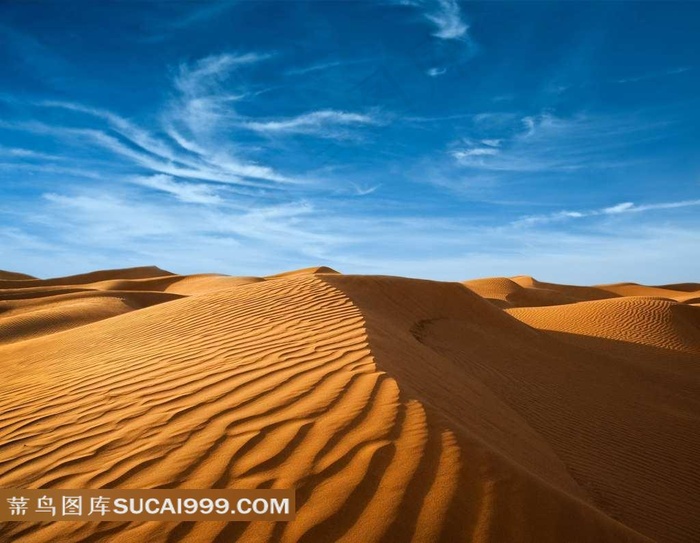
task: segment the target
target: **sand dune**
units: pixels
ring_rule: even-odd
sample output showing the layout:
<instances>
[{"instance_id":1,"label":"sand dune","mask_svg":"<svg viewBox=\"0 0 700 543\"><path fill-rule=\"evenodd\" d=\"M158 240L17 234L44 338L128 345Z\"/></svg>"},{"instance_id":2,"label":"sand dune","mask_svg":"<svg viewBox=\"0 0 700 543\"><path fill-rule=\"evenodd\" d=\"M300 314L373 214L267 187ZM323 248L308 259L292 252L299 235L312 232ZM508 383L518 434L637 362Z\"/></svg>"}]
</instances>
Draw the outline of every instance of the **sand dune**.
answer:
<instances>
[{"instance_id":1,"label":"sand dune","mask_svg":"<svg viewBox=\"0 0 700 543\"><path fill-rule=\"evenodd\" d=\"M51 294L44 292L42 296L34 296L36 292L25 299L0 300L0 344L19 341L72 328L145 307L179 298L177 294L157 292L125 291L112 291L106 292L86 290L64 293L59 290Z\"/></svg>"},{"instance_id":2,"label":"sand dune","mask_svg":"<svg viewBox=\"0 0 700 543\"><path fill-rule=\"evenodd\" d=\"M36 277L29 275L21 273L2 270L0 270L0 280L19 280L36 279Z\"/></svg>"},{"instance_id":3,"label":"sand dune","mask_svg":"<svg viewBox=\"0 0 700 543\"><path fill-rule=\"evenodd\" d=\"M577 304L539 308L520 308L509 310L510 314L529 325L546 330L553 330L573 334L611 339L639 345L646 345L671 350L700 354L700 314L686 305L661 298L643 297L635 296L602 301L582 302Z\"/></svg>"},{"instance_id":4,"label":"sand dune","mask_svg":"<svg viewBox=\"0 0 700 543\"><path fill-rule=\"evenodd\" d=\"M646 286L635 283L623 283L585 287L542 282L528 276L518 276L511 278L499 277L470 280L462 282L467 287L499 307L504 308L531 307L559 305L629 296L659 297L680 302L693 303L700 299L700 284L692 283L656 286Z\"/></svg>"},{"instance_id":5,"label":"sand dune","mask_svg":"<svg viewBox=\"0 0 700 543\"><path fill-rule=\"evenodd\" d=\"M170 272L165 271L153 266L142 267L97 271L71 276L49 279L36 279L31 277L14 279L8 278L0 281L0 288L22 288L39 286L70 285L81 285L113 279L121 280L149 278L175 275Z\"/></svg>"},{"instance_id":6,"label":"sand dune","mask_svg":"<svg viewBox=\"0 0 700 543\"><path fill-rule=\"evenodd\" d=\"M684 302L698 299L697 284L646 287L630 284L577 287L540 282L528 277L481 279L458 284L373 276L345 276L323 266L265 277L182 276L151 267L107 271L47 280L0 275L0 487L31 488L296 488L298 517L289 523L8 523L0 527L0 541L52 542L57 541L259 541L692 542L700 540L700 471L700 308Z\"/></svg>"},{"instance_id":7,"label":"sand dune","mask_svg":"<svg viewBox=\"0 0 700 543\"><path fill-rule=\"evenodd\" d=\"M635 296L656 297L683 302L700 299L700 284L691 284L655 286L653 287L641 285L634 283L620 283L622 284L604 285L597 287L622 296Z\"/></svg>"},{"instance_id":8,"label":"sand dune","mask_svg":"<svg viewBox=\"0 0 700 543\"><path fill-rule=\"evenodd\" d=\"M523 286L512 279L502 277L498 278L489 278L466 281L463 284L498 307L502 308L521 307L532 307L573 303L581 301L580 297L575 296L552 289L532 286Z\"/></svg>"}]
</instances>

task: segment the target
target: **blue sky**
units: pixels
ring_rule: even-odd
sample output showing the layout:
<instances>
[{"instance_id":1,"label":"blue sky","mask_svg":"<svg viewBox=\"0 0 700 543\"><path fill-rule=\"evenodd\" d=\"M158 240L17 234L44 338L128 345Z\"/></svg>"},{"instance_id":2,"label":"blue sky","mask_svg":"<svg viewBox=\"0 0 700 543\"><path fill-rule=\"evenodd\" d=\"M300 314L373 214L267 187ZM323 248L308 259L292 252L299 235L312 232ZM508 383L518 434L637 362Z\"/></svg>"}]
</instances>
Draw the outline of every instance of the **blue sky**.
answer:
<instances>
[{"instance_id":1,"label":"blue sky","mask_svg":"<svg viewBox=\"0 0 700 543\"><path fill-rule=\"evenodd\" d=\"M696 2L457 2L453 0L320 1L288 2L3 2L0 12L0 267L46 277L97 269L155 264L179 273L213 272L258 276L311 265L327 265L346 273L391 274L446 280L527 274L544 280L575 283L699 281L700 271L700 4Z\"/></svg>"}]
</instances>

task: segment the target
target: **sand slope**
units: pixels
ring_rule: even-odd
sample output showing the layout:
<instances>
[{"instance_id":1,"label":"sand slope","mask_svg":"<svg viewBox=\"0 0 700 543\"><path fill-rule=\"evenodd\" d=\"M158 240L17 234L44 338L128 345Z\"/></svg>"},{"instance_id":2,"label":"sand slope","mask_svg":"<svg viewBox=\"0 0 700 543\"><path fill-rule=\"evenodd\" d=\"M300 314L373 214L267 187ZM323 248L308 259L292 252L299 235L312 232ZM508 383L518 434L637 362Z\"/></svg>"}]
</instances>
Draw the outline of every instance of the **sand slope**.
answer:
<instances>
[{"instance_id":1,"label":"sand slope","mask_svg":"<svg viewBox=\"0 0 700 543\"><path fill-rule=\"evenodd\" d=\"M9 523L0 527L0 541L310 541L416 541L541 542L656 541L683 542L700 541L698 460L700 451L700 308L667 298L628 295L619 287L568 287L521 278L445 283L389 277L345 276L326 268L312 268L261 278L212 275L178 276L153 267L98 272L54 280L14 279L0 280L0 486L35 488L289 488L297 488L298 519L289 523ZM682 296L694 293L693 285L669 285L658 288Z\"/></svg>"}]
</instances>

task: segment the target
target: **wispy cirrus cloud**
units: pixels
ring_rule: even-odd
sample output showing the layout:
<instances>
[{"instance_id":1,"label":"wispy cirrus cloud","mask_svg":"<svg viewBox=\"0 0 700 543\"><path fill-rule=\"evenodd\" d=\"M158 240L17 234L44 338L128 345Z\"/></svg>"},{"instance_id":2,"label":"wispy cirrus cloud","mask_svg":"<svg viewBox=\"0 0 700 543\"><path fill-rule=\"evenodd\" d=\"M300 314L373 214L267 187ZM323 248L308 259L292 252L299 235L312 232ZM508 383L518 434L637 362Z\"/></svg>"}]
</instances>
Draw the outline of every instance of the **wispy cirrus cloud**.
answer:
<instances>
[{"instance_id":1,"label":"wispy cirrus cloud","mask_svg":"<svg viewBox=\"0 0 700 543\"><path fill-rule=\"evenodd\" d=\"M464 22L459 4L456 0L438 0L431 2L426 2L422 4L425 8L424 16L435 26L434 36L441 39L464 39L467 35L469 26Z\"/></svg>"},{"instance_id":2,"label":"wispy cirrus cloud","mask_svg":"<svg viewBox=\"0 0 700 543\"><path fill-rule=\"evenodd\" d=\"M467 37L469 26L464 20L458 0L395 0L395 4L421 9L424 18L432 24L434 28L433 36L442 39L450 40L459 39L464 39Z\"/></svg>"},{"instance_id":3,"label":"wispy cirrus cloud","mask_svg":"<svg viewBox=\"0 0 700 543\"><path fill-rule=\"evenodd\" d=\"M413 61L426 76L433 78L440 77L451 71L452 67L469 60L476 54L478 47L469 32L470 28L466 21L459 2L455 0L398 0L393 3L419 11L423 22L429 23L432 28L431 36L434 40L428 40L410 51Z\"/></svg>"},{"instance_id":4,"label":"wispy cirrus cloud","mask_svg":"<svg viewBox=\"0 0 700 543\"><path fill-rule=\"evenodd\" d=\"M209 183L220 183L244 188L279 189L302 182L298 179L281 173L271 166L242 158L242 147L236 140L236 132L241 130L278 138L301 134L342 140L352 137L351 129L382 123L377 114L335 110L313 111L296 116L271 119L248 117L235 111L235 102L246 94L241 73L231 86L230 76L238 69L268 60L271 54L250 52L211 55L189 63L181 63L172 78L173 96L157 117L159 124L146 126L105 109L75 102L50 100L28 102L32 107L58 109L97 120L99 124L86 128L78 116L75 120L78 126L55 125L34 121L3 121L3 126L74 142L96 145L144 170L150 187L191 203L219 203L221 197L212 191L183 182L194 180Z\"/></svg>"},{"instance_id":5,"label":"wispy cirrus cloud","mask_svg":"<svg viewBox=\"0 0 700 543\"><path fill-rule=\"evenodd\" d=\"M574 211L564 210L542 215L534 215L522 217L512 223L516 225L527 226L539 225L575 219L581 219L591 217L610 216L644 212L700 206L700 199L671 202L667 202L637 205L632 202L625 202L611 206L598 209L578 211Z\"/></svg>"},{"instance_id":6,"label":"wispy cirrus cloud","mask_svg":"<svg viewBox=\"0 0 700 543\"><path fill-rule=\"evenodd\" d=\"M178 3L164 4L164 7L170 7L174 4L177 8L181 5L188 7L184 12L174 14L159 12L153 17L152 23L149 28L151 32L146 35L141 37L139 41L146 43L156 43L165 41L177 35L178 31L183 31L209 21L217 16L222 15L231 8L238 4L238 0L219 0L215 1L202 3L193 3L194 9L189 9L190 3ZM156 8L161 7L156 4Z\"/></svg>"},{"instance_id":7,"label":"wispy cirrus cloud","mask_svg":"<svg viewBox=\"0 0 700 543\"><path fill-rule=\"evenodd\" d=\"M65 158L58 155L51 154L40 152L34 150L22 148L0 146L0 157L7 157L11 158L50 161L56 161L65 160Z\"/></svg>"},{"instance_id":8,"label":"wispy cirrus cloud","mask_svg":"<svg viewBox=\"0 0 700 543\"><path fill-rule=\"evenodd\" d=\"M180 29L189 27L209 20L223 13L238 3L238 0L219 0L215 2L208 2L201 5L197 4L195 9L167 22L167 26L174 29Z\"/></svg>"},{"instance_id":9,"label":"wispy cirrus cloud","mask_svg":"<svg viewBox=\"0 0 700 543\"><path fill-rule=\"evenodd\" d=\"M225 53L207 56L192 63L184 63L179 66L179 72L174 81L174 86L186 96L195 97L210 93L214 89L218 89L221 82L230 77L231 73L236 67L253 64L270 58L273 54L265 53L250 52L241 54Z\"/></svg>"},{"instance_id":10,"label":"wispy cirrus cloud","mask_svg":"<svg viewBox=\"0 0 700 543\"><path fill-rule=\"evenodd\" d=\"M667 70L650 72L640 75L616 79L614 82L623 84L628 83L633 83L651 79L661 78L663 77L681 74L690 71L692 68L688 66L682 66L680 67L672 68Z\"/></svg>"},{"instance_id":11,"label":"wispy cirrus cloud","mask_svg":"<svg viewBox=\"0 0 700 543\"><path fill-rule=\"evenodd\" d=\"M437 77L443 75L447 72L447 68L440 68L434 67L429 69L428 69L426 73L431 77Z\"/></svg>"},{"instance_id":12,"label":"wispy cirrus cloud","mask_svg":"<svg viewBox=\"0 0 700 543\"><path fill-rule=\"evenodd\" d=\"M366 63L376 59L365 58L363 59L341 60L336 60L324 62L321 62L297 68L289 68L284 74L296 76L305 75L312 73L319 72L336 68L345 67Z\"/></svg>"},{"instance_id":13,"label":"wispy cirrus cloud","mask_svg":"<svg viewBox=\"0 0 700 543\"><path fill-rule=\"evenodd\" d=\"M241 124L247 129L266 134L299 134L316 135L321 137L340 138L348 136L341 128L357 125L373 125L380 124L380 120L374 115L332 110L319 110L293 117L278 120L260 121L247 121Z\"/></svg>"},{"instance_id":14,"label":"wispy cirrus cloud","mask_svg":"<svg viewBox=\"0 0 700 543\"><path fill-rule=\"evenodd\" d=\"M218 131L234 122L239 116L236 110L236 102L245 98L248 93L244 83L246 77L237 71L273 57L268 53L249 52L247 53L224 53L208 56L190 63L181 63L173 80L175 95L162 115L163 120L167 124L168 131L183 148L201 154L206 154L211 137Z\"/></svg>"},{"instance_id":15,"label":"wispy cirrus cloud","mask_svg":"<svg viewBox=\"0 0 700 543\"><path fill-rule=\"evenodd\" d=\"M130 178L131 183L150 188L173 195L181 202L199 204L219 204L223 201L216 190L211 185L181 182L177 181L174 177L162 174L150 176L137 176Z\"/></svg>"},{"instance_id":16,"label":"wispy cirrus cloud","mask_svg":"<svg viewBox=\"0 0 700 543\"><path fill-rule=\"evenodd\" d=\"M452 156L460 162L467 162L471 160L475 157L495 156L499 154L498 145L487 145L486 140L482 140L476 144L469 142L470 148L452 151Z\"/></svg>"},{"instance_id":17,"label":"wispy cirrus cloud","mask_svg":"<svg viewBox=\"0 0 700 543\"><path fill-rule=\"evenodd\" d=\"M356 135L353 130L382 122L375 113L361 113L350 111L327 109L307 112L291 117L253 117L242 114L237 109L237 102L255 99L256 93L249 90L238 70L270 59L273 55L266 53L212 55L193 63L180 65L174 84L180 95L173 99L163 117L164 130L182 149L197 154L205 160L226 168L236 161L236 148L230 146L232 131L243 130L267 137L282 138L295 135L309 135L323 138L340 140L353 139ZM283 181L277 174L273 174L278 181Z\"/></svg>"},{"instance_id":18,"label":"wispy cirrus cloud","mask_svg":"<svg viewBox=\"0 0 700 543\"><path fill-rule=\"evenodd\" d=\"M144 151L171 161L178 161L177 153L171 146L155 137L146 130L126 119L109 111L72 102L47 100L34 103L39 107L57 108L86 114L106 121L110 129L122 136L129 142Z\"/></svg>"},{"instance_id":19,"label":"wispy cirrus cloud","mask_svg":"<svg viewBox=\"0 0 700 543\"><path fill-rule=\"evenodd\" d=\"M91 116L106 122L106 129L80 129L50 126L39 123L20 123L16 127L62 136L77 136L88 139L108 150L154 172L177 177L245 186L262 186L297 182L267 166L245 161L233 156L227 149L231 144L228 137L214 133L214 128L222 119L221 106L233 100L229 94L221 92L220 85L235 67L260 62L270 56L265 54L248 53L236 55L225 54L206 57L189 65L181 64L172 84L179 95L161 116L164 127L156 127L157 133L109 111L77 103L47 100L34 103L40 107L58 108ZM235 116L235 112L230 109L228 114Z\"/></svg>"},{"instance_id":20,"label":"wispy cirrus cloud","mask_svg":"<svg viewBox=\"0 0 700 543\"><path fill-rule=\"evenodd\" d=\"M355 196L366 196L375 192L381 187L381 183L373 186L362 186L353 182L352 184Z\"/></svg>"},{"instance_id":21,"label":"wispy cirrus cloud","mask_svg":"<svg viewBox=\"0 0 700 543\"><path fill-rule=\"evenodd\" d=\"M478 114L473 116L472 132L482 137L466 137L451 144L449 153L458 165L466 169L496 172L576 171L584 167L598 169L620 166L627 163L622 151L636 144L664 138L664 133L660 128L670 125L670 121L656 122L640 122L634 117L577 115L572 117L560 117L548 112L535 115L498 114Z\"/></svg>"},{"instance_id":22,"label":"wispy cirrus cloud","mask_svg":"<svg viewBox=\"0 0 700 543\"><path fill-rule=\"evenodd\" d=\"M280 184L296 182L276 172L270 167L226 159L218 160L204 160L200 157L193 157L178 154L164 142L147 135L149 149L145 149L139 144L144 144L144 140L135 136L131 139L127 136L123 139L99 129L58 126L33 121L29 122L4 123L4 127L52 136L63 140L83 141L100 147L120 157L128 159L135 165L149 171L187 179L191 179L249 187L261 187L274 188Z\"/></svg>"}]
</instances>

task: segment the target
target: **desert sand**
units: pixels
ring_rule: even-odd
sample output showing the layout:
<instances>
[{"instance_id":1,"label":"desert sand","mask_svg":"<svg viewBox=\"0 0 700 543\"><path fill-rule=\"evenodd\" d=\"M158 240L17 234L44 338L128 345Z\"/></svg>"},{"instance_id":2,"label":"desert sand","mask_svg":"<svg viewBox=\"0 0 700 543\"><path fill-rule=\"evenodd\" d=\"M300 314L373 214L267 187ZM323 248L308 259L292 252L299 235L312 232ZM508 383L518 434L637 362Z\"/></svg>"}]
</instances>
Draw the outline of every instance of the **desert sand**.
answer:
<instances>
[{"instance_id":1,"label":"desert sand","mask_svg":"<svg viewBox=\"0 0 700 543\"><path fill-rule=\"evenodd\" d=\"M550 542L700 542L700 284L647 286L632 283L578 287L539 282L524 276L449 283L383 276L347 276L322 267L263 277L233 277L211 274L181 276L151 266L44 280L0 271L0 488L296 488L297 518L293 522L101 523L6 523L0 527L0 541L53 542L397 541Z\"/></svg>"}]
</instances>

